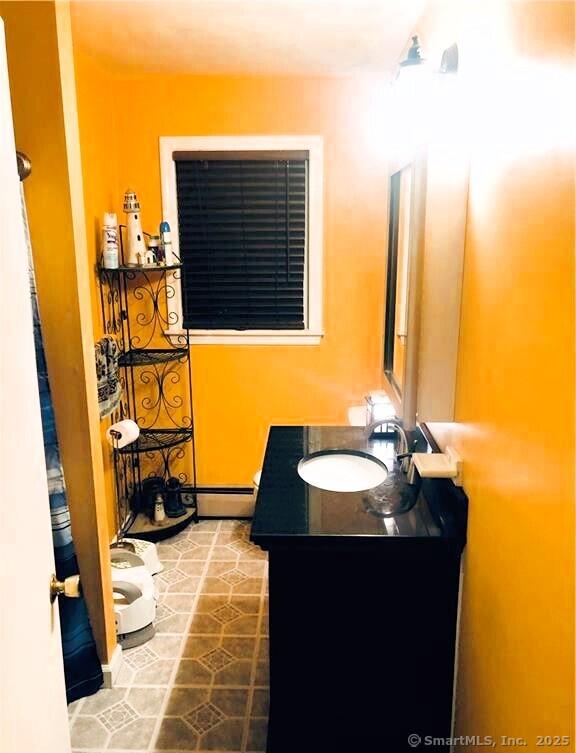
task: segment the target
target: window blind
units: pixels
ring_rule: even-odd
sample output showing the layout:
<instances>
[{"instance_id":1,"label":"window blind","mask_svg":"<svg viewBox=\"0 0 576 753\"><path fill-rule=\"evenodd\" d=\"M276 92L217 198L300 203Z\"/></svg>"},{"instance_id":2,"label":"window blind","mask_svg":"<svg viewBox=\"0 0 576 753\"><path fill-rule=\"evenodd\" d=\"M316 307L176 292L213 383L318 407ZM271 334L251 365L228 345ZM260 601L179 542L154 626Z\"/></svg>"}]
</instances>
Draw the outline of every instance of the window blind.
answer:
<instances>
[{"instance_id":1,"label":"window blind","mask_svg":"<svg viewBox=\"0 0 576 753\"><path fill-rule=\"evenodd\" d=\"M302 153L282 159L269 153L261 156L229 154L195 156L188 153L175 153L180 253L184 267L182 294L184 328L193 329L305 329L305 309L307 194L308 158Z\"/></svg>"}]
</instances>

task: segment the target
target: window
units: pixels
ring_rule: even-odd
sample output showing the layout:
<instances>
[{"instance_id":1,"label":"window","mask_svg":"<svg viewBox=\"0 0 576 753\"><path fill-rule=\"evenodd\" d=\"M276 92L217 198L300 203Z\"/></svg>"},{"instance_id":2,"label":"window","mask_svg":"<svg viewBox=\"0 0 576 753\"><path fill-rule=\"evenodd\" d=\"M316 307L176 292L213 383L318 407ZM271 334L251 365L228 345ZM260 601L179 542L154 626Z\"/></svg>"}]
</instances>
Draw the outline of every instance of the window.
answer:
<instances>
[{"instance_id":1,"label":"window","mask_svg":"<svg viewBox=\"0 0 576 753\"><path fill-rule=\"evenodd\" d=\"M164 215L171 225L174 250L184 265L183 283L176 285L176 296L169 302L181 325L168 330L176 335L189 328L194 343L318 344L322 333L322 140L318 137L169 137L161 139L161 160Z\"/></svg>"}]
</instances>

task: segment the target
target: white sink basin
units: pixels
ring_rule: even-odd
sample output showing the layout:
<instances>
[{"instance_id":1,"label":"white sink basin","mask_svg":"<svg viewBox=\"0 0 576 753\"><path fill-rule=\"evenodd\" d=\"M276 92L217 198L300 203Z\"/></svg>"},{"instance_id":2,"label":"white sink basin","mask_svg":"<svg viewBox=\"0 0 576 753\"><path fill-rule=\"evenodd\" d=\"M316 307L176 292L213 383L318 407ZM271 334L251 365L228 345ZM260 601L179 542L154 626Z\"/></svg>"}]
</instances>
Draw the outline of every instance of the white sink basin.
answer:
<instances>
[{"instance_id":1,"label":"white sink basin","mask_svg":"<svg viewBox=\"0 0 576 753\"><path fill-rule=\"evenodd\" d=\"M342 492L355 492L369 490L383 483L388 474L386 466L378 459L370 455L358 451L332 450L315 454L301 460L298 465L298 473L305 482L313 486L324 490Z\"/></svg>"}]
</instances>

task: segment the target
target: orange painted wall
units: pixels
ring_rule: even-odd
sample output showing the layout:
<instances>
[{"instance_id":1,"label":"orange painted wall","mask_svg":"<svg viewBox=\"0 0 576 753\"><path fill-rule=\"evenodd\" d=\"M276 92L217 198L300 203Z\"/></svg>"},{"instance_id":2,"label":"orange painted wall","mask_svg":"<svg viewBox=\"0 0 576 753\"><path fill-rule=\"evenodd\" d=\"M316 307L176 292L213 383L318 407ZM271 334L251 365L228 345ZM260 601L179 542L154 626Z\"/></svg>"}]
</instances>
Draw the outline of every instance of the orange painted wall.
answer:
<instances>
[{"instance_id":1,"label":"orange painted wall","mask_svg":"<svg viewBox=\"0 0 576 753\"><path fill-rule=\"evenodd\" d=\"M538 751L537 735L572 735L568 750L574 750L574 406L575 402L574 327L574 152L561 145L563 126L562 104L569 100L568 69L574 54L574 4L566 2L513 3L485 4L475 18L461 19L461 56L476 100L472 117L485 120L471 136L472 154L466 243L456 412L457 424L449 427L450 441L458 447L464 460L465 489L469 496L469 540L466 555L457 706L456 733L462 735L522 736L528 743L522 750ZM419 25L423 44L430 44L455 22L445 3Z\"/></svg>"},{"instance_id":2,"label":"orange painted wall","mask_svg":"<svg viewBox=\"0 0 576 753\"><path fill-rule=\"evenodd\" d=\"M120 222L122 205L118 187L119 144L116 115L117 107L112 91L113 83L110 72L96 60L84 53L75 45L74 53L78 114L81 142L84 197L93 330L95 342L104 335L101 312L100 291L95 270L100 254L100 238L102 215L107 211L116 211ZM116 531L116 513L113 469L110 448L104 434L111 421L104 419L100 425L100 436L104 468L105 490L105 501L109 533L111 541Z\"/></svg>"},{"instance_id":3,"label":"orange painted wall","mask_svg":"<svg viewBox=\"0 0 576 753\"><path fill-rule=\"evenodd\" d=\"M387 181L381 146L377 147L382 115L378 106L382 83L374 79L322 79L206 76L130 75L115 74L108 101L116 104L119 152L117 197L130 185L139 192L144 229L156 229L161 216L158 138L162 135L321 134L325 141L325 336L320 346L192 346L193 382L200 484L250 484L253 474L261 465L269 425L274 423L345 424L347 408L380 382L381 353ZM88 66L78 67L78 79L83 143L91 142L94 131L104 126L91 113L90 99L97 96ZM83 164L87 195L100 198L87 206L89 225L106 207L100 169L92 164L96 156Z\"/></svg>"},{"instance_id":4,"label":"orange painted wall","mask_svg":"<svg viewBox=\"0 0 576 753\"><path fill-rule=\"evenodd\" d=\"M76 45L74 51L78 112L81 137L88 250L91 275L91 295L95 338L101 337L103 333L99 292L96 275L92 273L99 257L101 222L104 211L121 211L122 203L118 188L119 144L118 140L117 105L112 92L113 81L110 72L95 59L85 54Z\"/></svg>"}]
</instances>

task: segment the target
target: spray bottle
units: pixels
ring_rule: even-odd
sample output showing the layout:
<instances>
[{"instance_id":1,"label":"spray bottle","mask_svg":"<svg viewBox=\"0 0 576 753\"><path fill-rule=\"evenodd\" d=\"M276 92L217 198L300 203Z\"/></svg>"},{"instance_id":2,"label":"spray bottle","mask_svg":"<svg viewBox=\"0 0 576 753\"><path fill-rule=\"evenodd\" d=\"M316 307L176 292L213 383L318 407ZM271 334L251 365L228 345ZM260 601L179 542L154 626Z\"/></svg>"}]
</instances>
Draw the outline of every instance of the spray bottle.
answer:
<instances>
[{"instance_id":1,"label":"spray bottle","mask_svg":"<svg viewBox=\"0 0 576 753\"><path fill-rule=\"evenodd\" d=\"M117 218L115 213L105 213L102 225L102 240L101 244L102 260L102 266L107 269L117 269L119 265L119 256L118 235Z\"/></svg>"}]
</instances>

